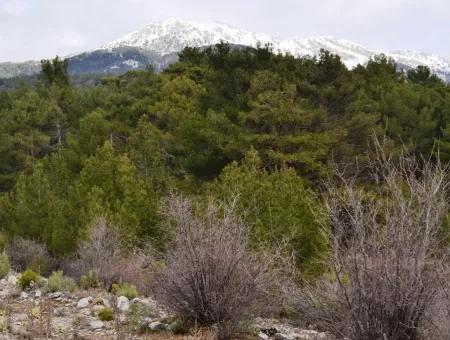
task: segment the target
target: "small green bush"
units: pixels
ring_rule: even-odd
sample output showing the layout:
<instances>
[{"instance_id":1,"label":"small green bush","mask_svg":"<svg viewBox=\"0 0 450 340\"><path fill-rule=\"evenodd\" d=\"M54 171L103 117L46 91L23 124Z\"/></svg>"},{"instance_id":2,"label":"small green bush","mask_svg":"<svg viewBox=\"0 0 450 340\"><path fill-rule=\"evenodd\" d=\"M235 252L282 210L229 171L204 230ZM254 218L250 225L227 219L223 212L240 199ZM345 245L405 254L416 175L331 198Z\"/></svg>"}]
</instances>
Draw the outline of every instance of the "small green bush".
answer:
<instances>
[{"instance_id":1,"label":"small green bush","mask_svg":"<svg viewBox=\"0 0 450 340\"><path fill-rule=\"evenodd\" d=\"M0 256L0 278L2 278L6 276L9 273L10 269L10 263L7 255L5 254L7 253L1 253Z\"/></svg>"},{"instance_id":2,"label":"small green bush","mask_svg":"<svg viewBox=\"0 0 450 340\"><path fill-rule=\"evenodd\" d=\"M114 311L110 308L104 308L98 312L98 318L102 321L110 321L114 320L115 314L114 316Z\"/></svg>"},{"instance_id":3,"label":"small green bush","mask_svg":"<svg viewBox=\"0 0 450 340\"><path fill-rule=\"evenodd\" d=\"M144 321L146 317L156 317L157 313L147 305L137 302L139 303L131 303L129 309L126 313L126 317L127 323L126 327L129 332L137 332L144 333L150 330L147 325Z\"/></svg>"},{"instance_id":4,"label":"small green bush","mask_svg":"<svg viewBox=\"0 0 450 340\"><path fill-rule=\"evenodd\" d=\"M37 283L39 280L39 276L37 273L30 269L27 269L26 271L22 273L18 281L18 285L23 289L30 287L31 282L33 282Z\"/></svg>"},{"instance_id":5,"label":"small green bush","mask_svg":"<svg viewBox=\"0 0 450 340\"><path fill-rule=\"evenodd\" d=\"M98 288L100 284L96 273L94 271L90 271L86 274L81 276L79 283L81 289L82 288L83 289Z\"/></svg>"},{"instance_id":6,"label":"small green bush","mask_svg":"<svg viewBox=\"0 0 450 340\"><path fill-rule=\"evenodd\" d=\"M57 271L52 273L50 277L48 279L48 287L49 291L53 292L62 291L68 292L72 292L76 289L76 285L75 281L71 278L66 276L64 276L63 271Z\"/></svg>"},{"instance_id":7,"label":"small green bush","mask_svg":"<svg viewBox=\"0 0 450 340\"><path fill-rule=\"evenodd\" d=\"M131 284L125 283L121 283L123 284L113 284L112 287L112 293L118 296L124 296L131 300L132 299L136 298L138 296L138 292L135 286Z\"/></svg>"},{"instance_id":8,"label":"small green bush","mask_svg":"<svg viewBox=\"0 0 450 340\"><path fill-rule=\"evenodd\" d=\"M176 319L170 323L168 329L171 332L176 335L180 335L187 334L189 331L189 327L188 323L180 319Z\"/></svg>"}]
</instances>

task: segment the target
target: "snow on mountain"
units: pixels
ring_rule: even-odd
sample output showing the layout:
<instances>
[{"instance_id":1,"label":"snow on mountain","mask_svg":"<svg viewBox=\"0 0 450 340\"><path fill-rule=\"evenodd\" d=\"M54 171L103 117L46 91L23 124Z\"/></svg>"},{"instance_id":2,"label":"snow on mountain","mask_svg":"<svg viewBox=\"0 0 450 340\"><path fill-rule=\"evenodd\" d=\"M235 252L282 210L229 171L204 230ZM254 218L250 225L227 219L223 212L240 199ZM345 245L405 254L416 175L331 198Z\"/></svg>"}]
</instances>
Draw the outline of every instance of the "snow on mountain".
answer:
<instances>
[{"instance_id":1,"label":"snow on mountain","mask_svg":"<svg viewBox=\"0 0 450 340\"><path fill-rule=\"evenodd\" d=\"M153 23L140 30L132 32L102 47L102 49L111 50L122 47L134 47L157 53L162 56L172 53L181 51L184 47L199 47L211 45L224 41L233 44L243 45L255 47L259 44L271 44L275 52L289 53L295 56L317 55L322 48L341 56L342 61L351 69L359 64L365 64L371 56L382 53L391 57L400 64L407 68L425 65L442 78L450 82L450 63L443 58L436 55L406 50L389 52L369 49L363 46L349 41L327 37L320 37L304 39L282 39L261 33L255 33L238 29L222 23L213 23L207 24L169 19L169 20L157 23Z\"/></svg>"},{"instance_id":2,"label":"snow on mountain","mask_svg":"<svg viewBox=\"0 0 450 340\"><path fill-rule=\"evenodd\" d=\"M102 48L111 49L126 46L137 47L146 50L156 51L163 55L181 51L184 47L198 47L216 44L222 41L234 44L240 44L250 46L256 46L257 42L270 43L276 42L270 35L253 33L237 29L225 24L214 23L210 24L203 24L192 22L181 21L173 19L168 20L160 23L153 23L140 30L132 32L119 39L112 42Z\"/></svg>"},{"instance_id":3,"label":"snow on mountain","mask_svg":"<svg viewBox=\"0 0 450 340\"><path fill-rule=\"evenodd\" d=\"M8 62L4 62L0 63L0 78L10 78L20 76L24 76L31 75L35 74L39 72L41 67L40 62L34 61L27 61L29 62L14 63Z\"/></svg>"},{"instance_id":4,"label":"snow on mountain","mask_svg":"<svg viewBox=\"0 0 450 340\"><path fill-rule=\"evenodd\" d=\"M444 80L450 83L450 63L442 57L437 55L420 52L413 51L409 50L401 50L397 51L393 51L385 53L394 59L398 63L410 67L414 68L420 65L424 65L429 67L433 73L434 73Z\"/></svg>"}]
</instances>

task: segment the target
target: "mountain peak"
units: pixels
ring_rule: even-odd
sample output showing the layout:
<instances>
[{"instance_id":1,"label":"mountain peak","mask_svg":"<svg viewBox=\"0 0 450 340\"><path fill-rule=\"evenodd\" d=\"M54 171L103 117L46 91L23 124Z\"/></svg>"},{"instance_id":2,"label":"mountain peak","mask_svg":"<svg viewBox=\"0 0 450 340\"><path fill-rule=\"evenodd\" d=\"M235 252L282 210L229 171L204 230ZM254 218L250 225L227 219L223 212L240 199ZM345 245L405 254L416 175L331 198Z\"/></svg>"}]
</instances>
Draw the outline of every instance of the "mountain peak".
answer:
<instances>
[{"instance_id":1,"label":"mountain peak","mask_svg":"<svg viewBox=\"0 0 450 340\"><path fill-rule=\"evenodd\" d=\"M239 44L251 46L255 46L259 42L266 43L275 42L274 38L266 34L259 34L238 29L227 24L221 23L201 23L171 18L167 20L147 25L141 30L132 32L104 46L107 50L126 46L139 48L159 53L163 55L181 51L184 47L198 47L216 44L222 41L234 44Z\"/></svg>"}]
</instances>

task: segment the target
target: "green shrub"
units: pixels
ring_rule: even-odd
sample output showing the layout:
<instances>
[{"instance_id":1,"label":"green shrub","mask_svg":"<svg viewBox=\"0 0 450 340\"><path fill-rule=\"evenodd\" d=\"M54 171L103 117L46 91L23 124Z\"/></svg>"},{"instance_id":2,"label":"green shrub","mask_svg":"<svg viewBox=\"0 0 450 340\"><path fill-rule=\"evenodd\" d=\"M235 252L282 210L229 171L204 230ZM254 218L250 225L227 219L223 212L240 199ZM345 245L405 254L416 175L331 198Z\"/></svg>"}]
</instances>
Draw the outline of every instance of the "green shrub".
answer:
<instances>
[{"instance_id":1,"label":"green shrub","mask_svg":"<svg viewBox=\"0 0 450 340\"><path fill-rule=\"evenodd\" d=\"M0 231L0 252L3 252L5 250L7 242L7 240L6 236L2 233Z\"/></svg>"},{"instance_id":2,"label":"green shrub","mask_svg":"<svg viewBox=\"0 0 450 340\"><path fill-rule=\"evenodd\" d=\"M303 276L313 277L322 273L323 269L321 260L327 253L327 237L323 231L321 221L317 212L322 210L320 201L316 199L316 194L308 189L303 178L299 177L293 168L284 168L270 172L264 167L262 159L256 151L252 149L246 155L241 164L233 163L225 167L217 181L210 185L211 195L218 197L220 201L229 202L235 200L236 213L245 220L250 227L249 235L251 244L256 248L266 250L274 245L286 255L291 256L302 272Z\"/></svg>"},{"instance_id":3,"label":"green shrub","mask_svg":"<svg viewBox=\"0 0 450 340\"><path fill-rule=\"evenodd\" d=\"M37 273L30 269L27 269L26 271L22 273L18 281L18 285L23 289L30 287L31 282L33 282L37 283L39 280L39 276Z\"/></svg>"},{"instance_id":4,"label":"green shrub","mask_svg":"<svg viewBox=\"0 0 450 340\"><path fill-rule=\"evenodd\" d=\"M1 253L0 256L0 278L2 278L6 276L9 273L10 269L10 263L7 255L5 254L7 253Z\"/></svg>"},{"instance_id":5,"label":"green shrub","mask_svg":"<svg viewBox=\"0 0 450 340\"><path fill-rule=\"evenodd\" d=\"M71 278L66 276L64 276L63 271L57 271L52 273L50 277L48 279L48 287L49 291L54 292L59 291L72 292L76 289L76 285L75 281Z\"/></svg>"},{"instance_id":6,"label":"green shrub","mask_svg":"<svg viewBox=\"0 0 450 340\"><path fill-rule=\"evenodd\" d=\"M124 296L131 300L132 299L136 298L138 296L138 292L135 286L131 284L125 283L121 283L123 284L113 284L112 287L112 293L118 296Z\"/></svg>"},{"instance_id":7,"label":"green shrub","mask_svg":"<svg viewBox=\"0 0 450 340\"><path fill-rule=\"evenodd\" d=\"M137 332L144 333L149 330L148 325L143 321L148 317L156 317L157 313L153 309L146 305L138 302L139 303L131 303L129 309L126 313L126 317L127 323L126 327L129 332Z\"/></svg>"},{"instance_id":8,"label":"green shrub","mask_svg":"<svg viewBox=\"0 0 450 340\"><path fill-rule=\"evenodd\" d=\"M81 276L80 279L79 284L82 289L98 288L100 284L96 273L94 271L90 271L86 274Z\"/></svg>"},{"instance_id":9,"label":"green shrub","mask_svg":"<svg viewBox=\"0 0 450 340\"><path fill-rule=\"evenodd\" d=\"M98 318L102 321L110 321L114 320L115 314L114 316L114 311L110 308L104 308L98 312Z\"/></svg>"}]
</instances>

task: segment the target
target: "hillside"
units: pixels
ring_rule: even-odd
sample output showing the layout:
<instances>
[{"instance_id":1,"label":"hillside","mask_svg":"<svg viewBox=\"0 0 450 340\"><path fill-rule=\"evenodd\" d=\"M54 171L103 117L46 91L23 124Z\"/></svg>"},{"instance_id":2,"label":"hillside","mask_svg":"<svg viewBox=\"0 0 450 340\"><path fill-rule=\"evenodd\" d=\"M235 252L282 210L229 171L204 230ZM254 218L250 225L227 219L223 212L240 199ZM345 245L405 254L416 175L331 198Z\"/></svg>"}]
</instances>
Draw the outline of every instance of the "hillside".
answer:
<instances>
[{"instance_id":1,"label":"hillside","mask_svg":"<svg viewBox=\"0 0 450 340\"><path fill-rule=\"evenodd\" d=\"M141 339L263 340L324 339L392 339L446 339L448 335L448 294L450 222L449 198L450 126L450 87L423 65L402 73L391 59L381 56L349 70L338 55L322 50L316 58L277 54L267 47L248 47L223 43L201 48L188 47L179 52L178 61L158 72L151 68L98 78L77 79L69 73L70 62L57 58L43 62L37 85L0 91L0 338L47 336L49 330L55 338L80 337L91 339L118 337L123 331L132 338ZM119 54L132 69L134 52L124 48Z\"/></svg>"}]
</instances>

